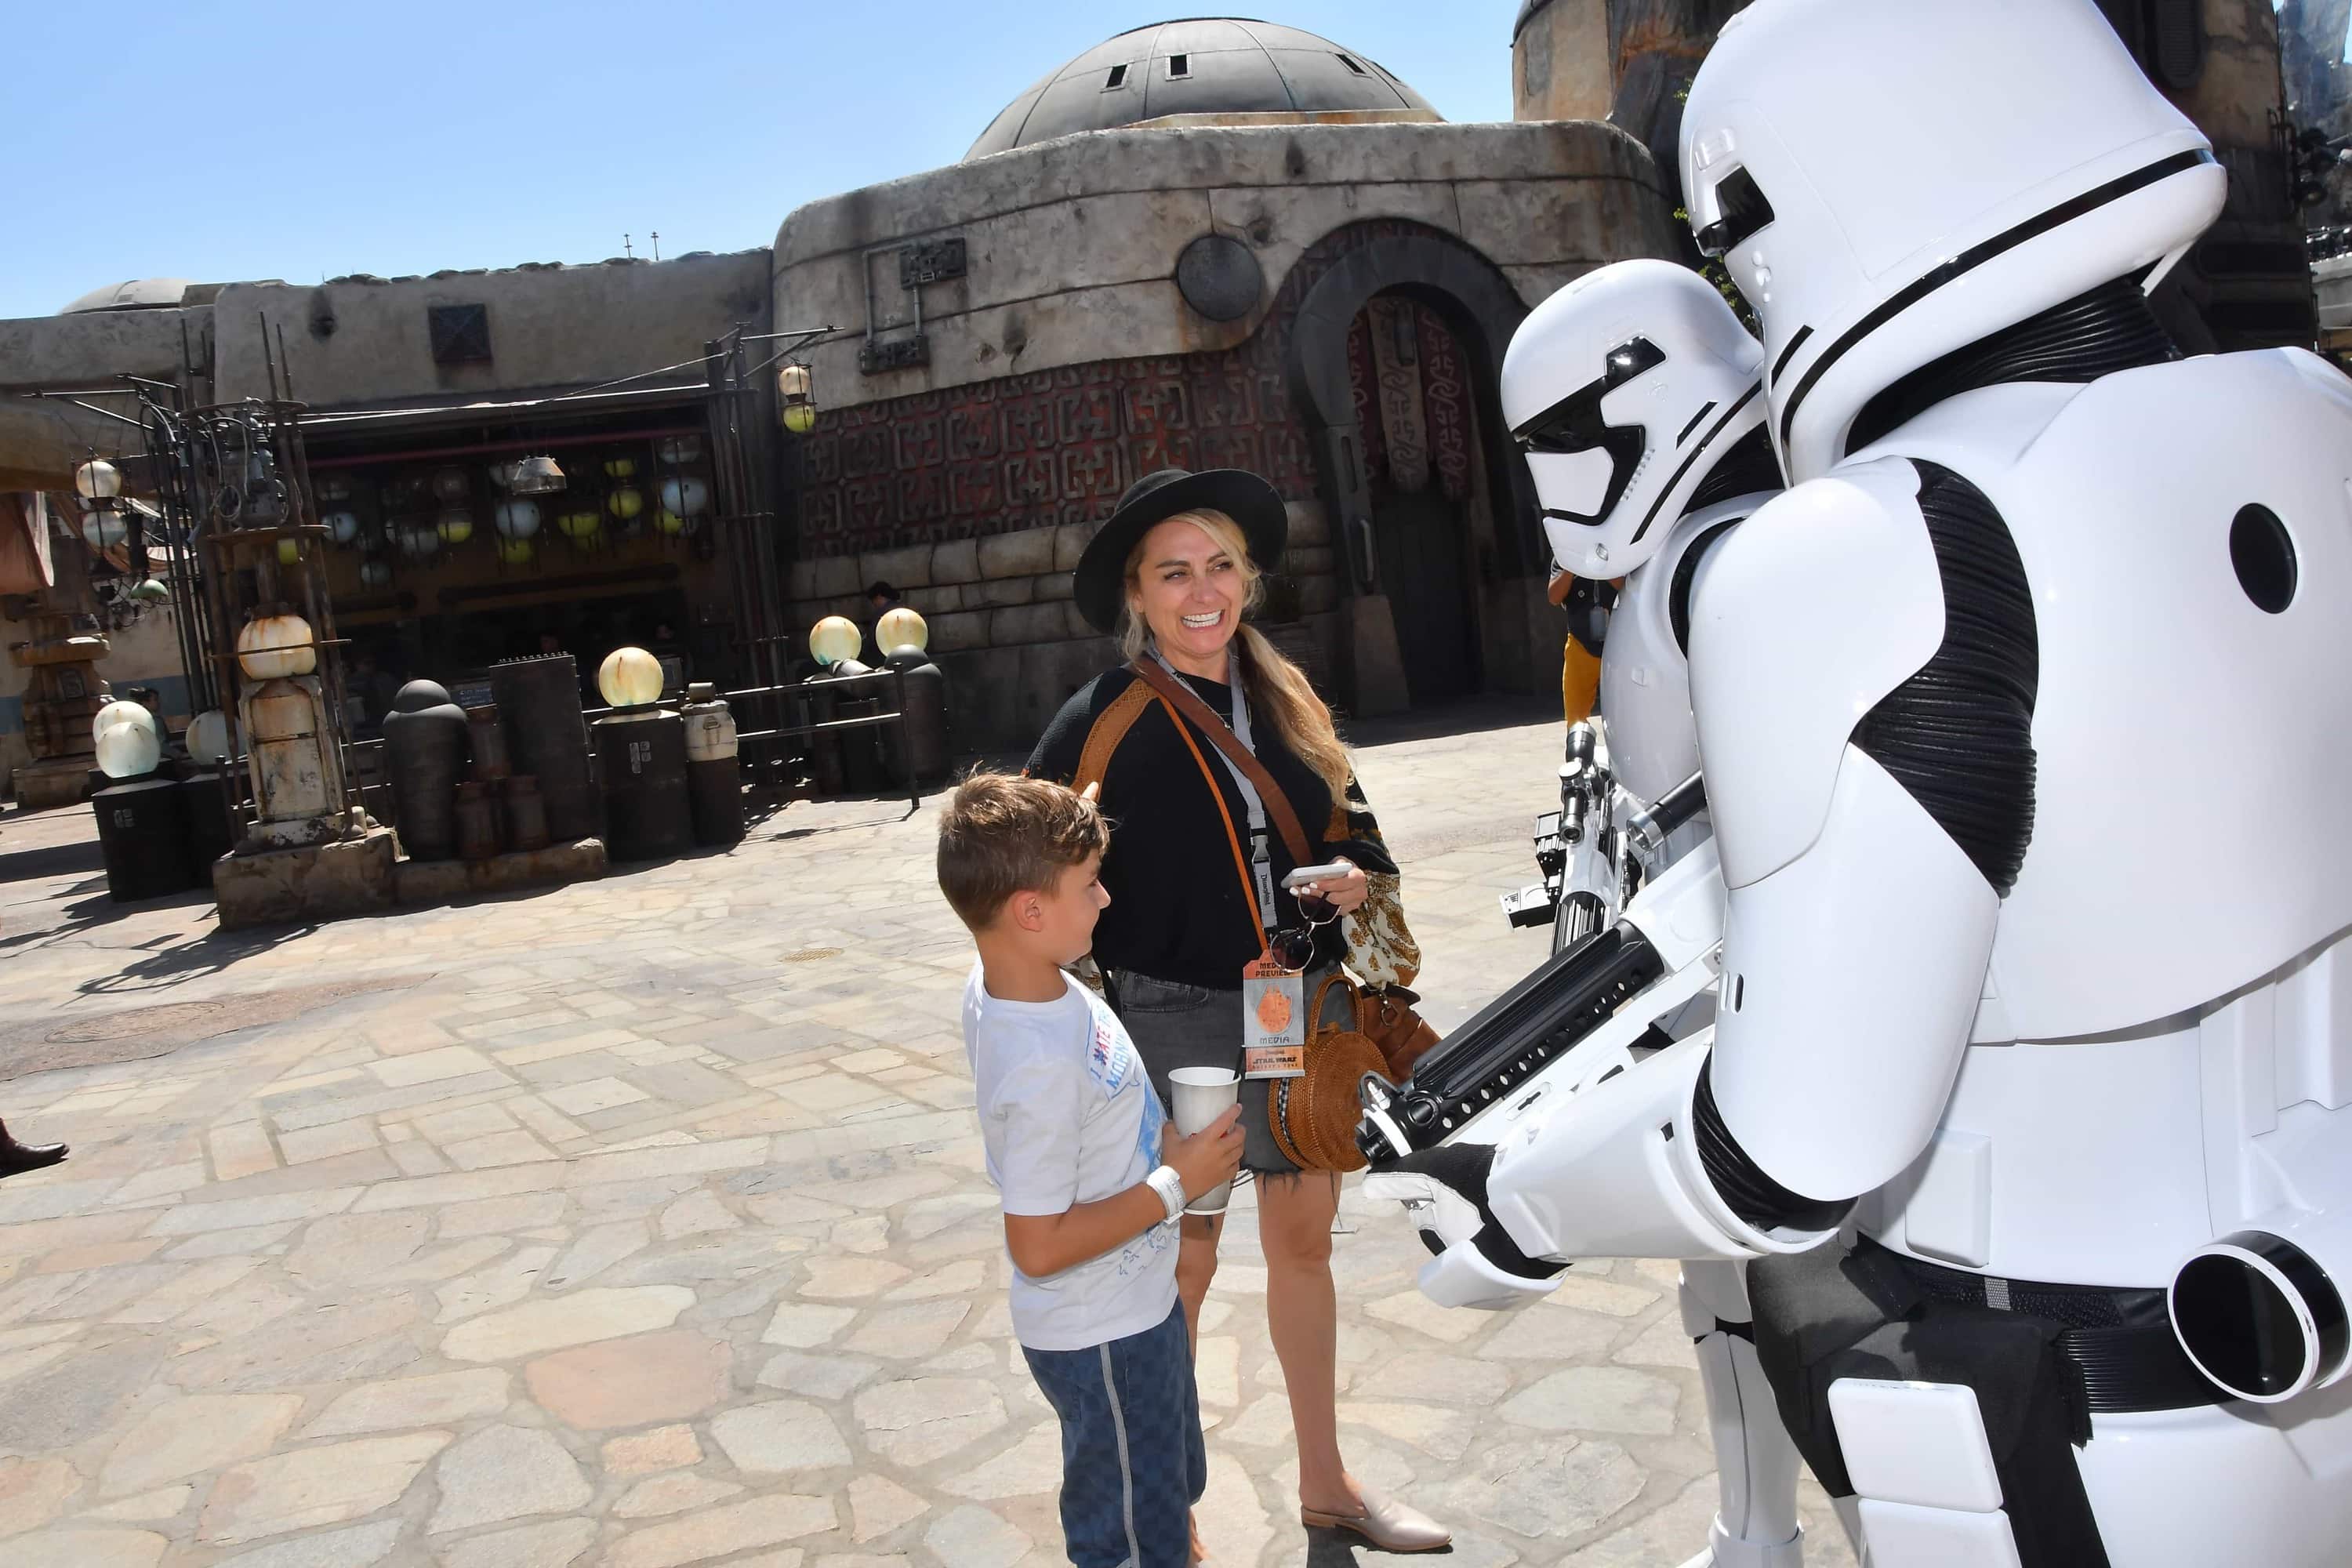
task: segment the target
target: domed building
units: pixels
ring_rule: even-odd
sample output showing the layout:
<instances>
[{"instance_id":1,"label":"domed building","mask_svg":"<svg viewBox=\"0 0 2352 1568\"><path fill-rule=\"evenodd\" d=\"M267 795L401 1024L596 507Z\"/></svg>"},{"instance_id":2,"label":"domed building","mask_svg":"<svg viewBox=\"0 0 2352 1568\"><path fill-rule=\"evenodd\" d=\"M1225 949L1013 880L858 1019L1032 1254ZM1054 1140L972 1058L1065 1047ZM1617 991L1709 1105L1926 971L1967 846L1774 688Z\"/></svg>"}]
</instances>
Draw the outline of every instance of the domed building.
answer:
<instances>
[{"instance_id":1,"label":"domed building","mask_svg":"<svg viewBox=\"0 0 2352 1568\"><path fill-rule=\"evenodd\" d=\"M774 321L851 328L809 353L824 412L785 454L793 626L860 608L863 584L887 579L925 614L955 692L961 746L1024 746L1071 690L1114 657L1068 603L1070 566L1126 486L1159 467L1248 467L1272 480L1290 503L1290 550L1261 619L1342 705L1360 715L1444 702L1481 689L1537 691L1557 685L1559 642L1538 508L1496 405L1496 374L1509 337L1529 307L1582 271L1623 258L1675 254L1671 206L1651 157L1629 137L1601 122L1448 124L1410 84L1347 44L1258 20L1202 17L1124 32L1052 70L1005 105L959 163L805 205L786 218L774 245Z\"/></svg>"}]
</instances>

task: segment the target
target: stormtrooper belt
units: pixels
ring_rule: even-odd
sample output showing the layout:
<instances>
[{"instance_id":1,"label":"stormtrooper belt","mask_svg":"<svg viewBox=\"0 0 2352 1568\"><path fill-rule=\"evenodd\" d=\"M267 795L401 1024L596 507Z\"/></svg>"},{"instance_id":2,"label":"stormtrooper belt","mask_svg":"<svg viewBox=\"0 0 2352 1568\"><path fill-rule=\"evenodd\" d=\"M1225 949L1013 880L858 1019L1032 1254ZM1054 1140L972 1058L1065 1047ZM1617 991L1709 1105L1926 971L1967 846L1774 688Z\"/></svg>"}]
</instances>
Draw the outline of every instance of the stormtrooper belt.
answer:
<instances>
[{"instance_id":1,"label":"stormtrooper belt","mask_svg":"<svg viewBox=\"0 0 2352 1568\"><path fill-rule=\"evenodd\" d=\"M2023 1313L2068 1325L2057 1346L2078 1372L2085 1407L2094 1414L2152 1413L2221 1404L2228 1396L2196 1370L2175 1337L2163 1289L2123 1289L2014 1280L1941 1267L1883 1248L1864 1237L1857 1247L1877 1250L1895 1261L1925 1296L1940 1301Z\"/></svg>"}]
</instances>

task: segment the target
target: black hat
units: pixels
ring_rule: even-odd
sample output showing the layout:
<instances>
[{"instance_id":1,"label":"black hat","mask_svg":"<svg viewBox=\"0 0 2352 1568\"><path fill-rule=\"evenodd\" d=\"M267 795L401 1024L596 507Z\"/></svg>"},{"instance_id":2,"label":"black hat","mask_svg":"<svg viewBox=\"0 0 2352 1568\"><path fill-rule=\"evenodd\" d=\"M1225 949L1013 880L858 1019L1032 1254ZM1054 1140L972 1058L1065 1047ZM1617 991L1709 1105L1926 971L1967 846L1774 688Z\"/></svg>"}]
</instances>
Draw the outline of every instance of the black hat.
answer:
<instances>
[{"instance_id":1,"label":"black hat","mask_svg":"<svg viewBox=\"0 0 2352 1568\"><path fill-rule=\"evenodd\" d=\"M1087 547L1073 575L1075 602L1087 621L1105 635L1116 635L1125 603L1125 566L1137 543L1156 524L1186 510L1215 510L1232 517L1243 531L1250 559L1262 572L1274 570L1279 563L1287 536L1287 513L1280 495L1265 479L1242 469L1220 469L1193 473L1171 467L1149 474L1129 487Z\"/></svg>"}]
</instances>

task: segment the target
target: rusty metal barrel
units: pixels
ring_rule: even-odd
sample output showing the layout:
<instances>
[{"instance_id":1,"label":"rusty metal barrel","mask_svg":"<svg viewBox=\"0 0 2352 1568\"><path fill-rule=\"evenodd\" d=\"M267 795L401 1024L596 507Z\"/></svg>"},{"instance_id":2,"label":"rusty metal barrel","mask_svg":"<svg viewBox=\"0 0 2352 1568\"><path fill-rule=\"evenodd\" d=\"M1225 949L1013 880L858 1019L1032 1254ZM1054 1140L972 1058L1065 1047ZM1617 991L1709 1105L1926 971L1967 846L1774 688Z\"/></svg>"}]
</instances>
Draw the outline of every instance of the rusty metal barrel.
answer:
<instances>
[{"instance_id":1,"label":"rusty metal barrel","mask_svg":"<svg viewBox=\"0 0 2352 1568\"><path fill-rule=\"evenodd\" d=\"M548 832L552 840L565 843L597 836L603 829L603 812L583 720L577 668L571 655L555 655L504 661L490 670L495 699L508 740L511 772L534 777L544 806Z\"/></svg>"},{"instance_id":2,"label":"rusty metal barrel","mask_svg":"<svg viewBox=\"0 0 2352 1568\"><path fill-rule=\"evenodd\" d=\"M741 771L739 755L738 727L727 705L709 683L696 683L688 688L681 716L684 721L695 839L705 846L735 844L744 837Z\"/></svg>"},{"instance_id":3,"label":"rusty metal barrel","mask_svg":"<svg viewBox=\"0 0 2352 1568\"><path fill-rule=\"evenodd\" d=\"M421 861L450 858L457 853L457 829L454 815L455 789L464 773L469 743L467 716L442 686L427 680L414 680L402 687L383 725L385 766L393 790L394 820L401 847L411 858Z\"/></svg>"},{"instance_id":4,"label":"rusty metal barrel","mask_svg":"<svg viewBox=\"0 0 2352 1568\"><path fill-rule=\"evenodd\" d=\"M517 774L506 778L500 788L507 828L508 846L511 850L527 852L546 848L550 842L544 806L533 775Z\"/></svg>"},{"instance_id":5,"label":"rusty metal barrel","mask_svg":"<svg viewBox=\"0 0 2352 1568\"><path fill-rule=\"evenodd\" d=\"M622 710L595 721L593 729L605 809L607 858L615 861L654 858L681 853L693 847L694 838L684 723L677 712L655 707Z\"/></svg>"}]
</instances>

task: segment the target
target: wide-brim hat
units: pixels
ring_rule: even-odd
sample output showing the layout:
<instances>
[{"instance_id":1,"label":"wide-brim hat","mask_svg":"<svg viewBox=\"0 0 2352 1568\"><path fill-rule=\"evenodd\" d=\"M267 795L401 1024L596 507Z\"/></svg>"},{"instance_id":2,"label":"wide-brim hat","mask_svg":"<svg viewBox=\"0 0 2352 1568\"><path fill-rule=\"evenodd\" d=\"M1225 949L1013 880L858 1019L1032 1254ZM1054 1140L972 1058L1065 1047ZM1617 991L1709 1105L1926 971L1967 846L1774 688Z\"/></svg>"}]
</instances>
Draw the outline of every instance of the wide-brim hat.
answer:
<instances>
[{"instance_id":1,"label":"wide-brim hat","mask_svg":"<svg viewBox=\"0 0 2352 1568\"><path fill-rule=\"evenodd\" d=\"M1125 605L1125 567L1135 546L1153 526L1181 512L1213 510L1231 516L1243 531L1251 562L1262 572L1275 571L1280 562L1287 536L1287 514L1280 494L1265 479L1248 471L1230 468L1194 472L1171 468L1149 474L1129 487L1087 547L1073 574L1075 603L1087 621L1105 635L1116 635Z\"/></svg>"}]
</instances>

